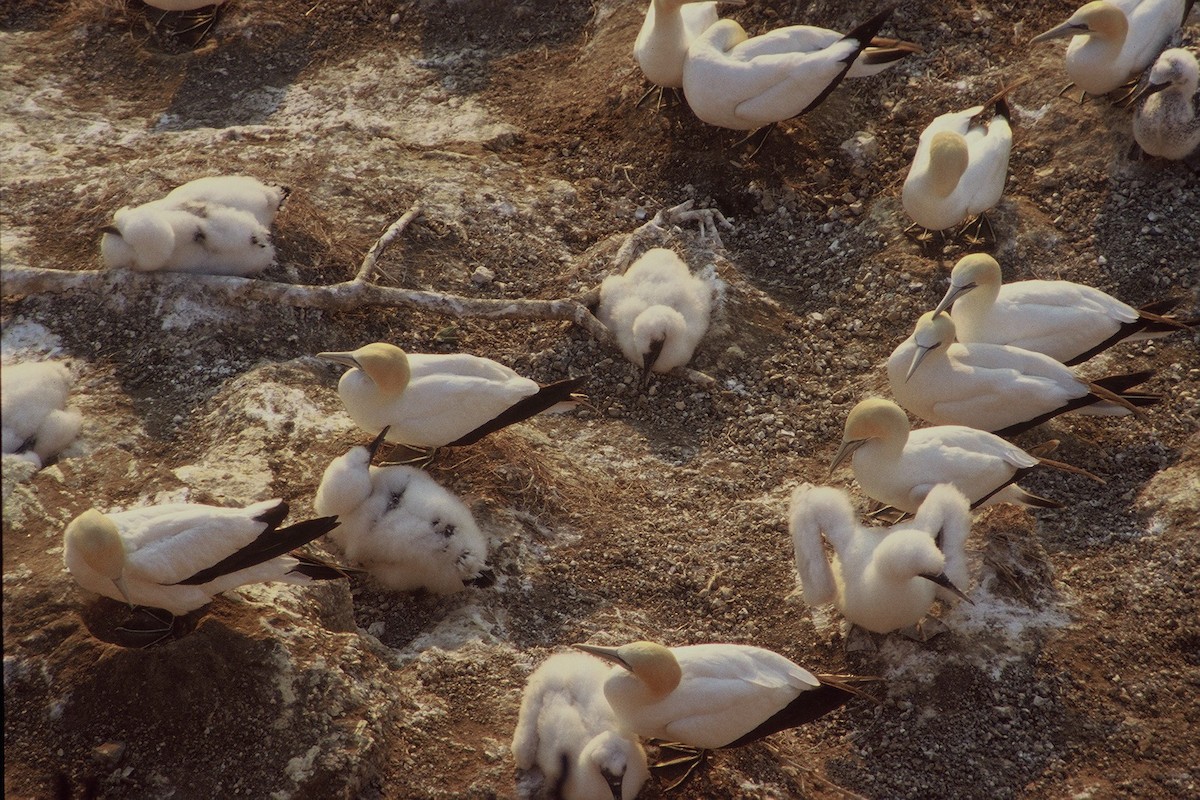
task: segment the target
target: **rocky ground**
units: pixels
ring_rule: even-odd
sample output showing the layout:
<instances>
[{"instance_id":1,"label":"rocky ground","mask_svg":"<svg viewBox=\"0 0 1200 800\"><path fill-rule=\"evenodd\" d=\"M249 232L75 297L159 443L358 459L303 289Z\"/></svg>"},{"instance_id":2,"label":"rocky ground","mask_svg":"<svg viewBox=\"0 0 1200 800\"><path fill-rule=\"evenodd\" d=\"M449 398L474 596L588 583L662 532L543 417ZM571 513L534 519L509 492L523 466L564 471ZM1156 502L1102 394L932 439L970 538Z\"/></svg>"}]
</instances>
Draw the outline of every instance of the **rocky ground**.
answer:
<instances>
[{"instance_id":1,"label":"rocky ground","mask_svg":"<svg viewBox=\"0 0 1200 800\"><path fill-rule=\"evenodd\" d=\"M926 49L881 76L844 85L816 112L775 132L752 161L733 133L703 126L684 108L635 105L645 88L630 55L643 4L534 0L498 7L487 0L234 0L194 52L163 18L133 0L0 4L4 359L69 358L77 379L73 402L87 418L79 441L39 473L4 462L5 796L44 797L60 784L106 797L515 797L537 792L536 775L517 775L508 750L524 679L547 655L575 641L745 642L772 648L817 671L883 675L880 705L858 702L806 728L723 754L674 797L1186 797L1198 794L1200 704L1198 342L1196 334L1121 347L1083 367L1088 376L1153 367L1163 402L1135 419L1059 419L1017 441L1063 440L1057 457L1101 474L1106 485L1059 473L1031 477L1026 488L1066 503L1062 511L986 510L971 535L975 605L940 612L948 631L927 643L882 636L873 652L847 652L837 615L788 597L795 584L784 514L789 489L801 481L849 485L850 472L826 473L847 412L862 395L886 390L881 362L939 297L962 244L924 250L905 237L898 192L920 129L936 114L973 105L1022 75L1007 196L992 217L1006 278L1060 277L1095 285L1135 305L1173 294L1196 313L1200 179L1181 164L1128 162L1129 112L1054 98L1063 81L1061 44L1029 49L1027 39L1069 15L1074 3L901 2L887 30ZM180 500L238 505L281 495L304 518L325 465L364 437L340 409L334 370L311 354L388 339L415 351L480 353L544 381L586 372L589 408L524 424L437 459L432 474L467 499L488 536L497 585L445 598L384 592L363 580L312 589L270 585L233 592L189 617L190 635L144 651L113 643L119 604L85 595L61 567L61 529L78 512ZM718 247L687 224L660 237L720 279L717 319L691 365L714 380L665 375L640 394L633 365L583 330L560 320L459 318L409 307L341 310L228 300L202 288L118 279L71 291L12 292L12 268L98 269L97 231L120 205L145 202L194 177L231 171L253 174L294 188L274 231L280 258L264 279L307 285L350 280L374 239L416 202L424 213L380 259L380 284L482 298L561 298L585 292L613 270L615 249L659 210L690 199L731 219ZM732 14L753 32L801 21L847 30L870 10L841 3L761 0ZM641 796L663 796L653 778Z\"/></svg>"}]
</instances>

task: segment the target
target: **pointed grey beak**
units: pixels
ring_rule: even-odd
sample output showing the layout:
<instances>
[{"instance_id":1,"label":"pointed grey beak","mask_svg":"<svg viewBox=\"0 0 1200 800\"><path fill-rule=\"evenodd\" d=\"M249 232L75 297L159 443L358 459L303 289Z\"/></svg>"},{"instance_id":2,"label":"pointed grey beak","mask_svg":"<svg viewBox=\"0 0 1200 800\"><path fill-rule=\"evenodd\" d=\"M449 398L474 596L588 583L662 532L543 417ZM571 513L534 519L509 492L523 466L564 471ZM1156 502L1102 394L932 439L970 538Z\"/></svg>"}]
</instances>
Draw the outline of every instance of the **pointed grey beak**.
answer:
<instances>
[{"instance_id":1,"label":"pointed grey beak","mask_svg":"<svg viewBox=\"0 0 1200 800\"><path fill-rule=\"evenodd\" d=\"M385 426L371 443L368 447L369 459L368 463L374 460L376 455L386 438L387 434L390 430L390 426Z\"/></svg>"},{"instance_id":2,"label":"pointed grey beak","mask_svg":"<svg viewBox=\"0 0 1200 800\"><path fill-rule=\"evenodd\" d=\"M1036 36L1030 40L1031 45L1055 39L1073 36L1089 32L1088 25L1081 23L1074 23L1068 20L1043 33Z\"/></svg>"},{"instance_id":3,"label":"pointed grey beak","mask_svg":"<svg viewBox=\"0 0 1200 800\"><path fill-rule=\"evenodd\" d=\"M322 352L315 354L318 358L343 365L352 368L356 368L359 366L354 357L352 352Z\"/></svg>"},{"instance_id":4,"label":"pointed grey beak","mask_svg":"<svg viewBox=\"0 0 1200 800\"><path fill-rule=\"evenodd\" d=\"M943 298L932 312L935 317L939 314L948 310L958 298L977 287L977 283L970 283L962 286L956 286L952 283Z\"/></svg>"},{"instance_id":5,"label":"pointed grey beak","mask_svg":"<svg viewBox=\"0 0 1200 800\"><path fill-rule=\"evenodd\" d=\"M122 575L121 577L114 579L114 583L125 600L132 610L136 608L131 599L129 594L124 576Z\"/></svg>"},{"instance_id":6,"label":"pointed grey beak","mask_svg":"<svg viewBox=\"0 0 1200 800\"><path fill-rule=\"evenodd\" d=\"M858 440L844 441L832 461L829 470L830 477L836 468L847 458L868 441L866 438Z\"/></svg>"},{"instance_id":7,"label":"pointed grey beak","mask_svg":"<svg viewBox=\"0 0 1200 800\"><path fill-rule=\"evenodd\" d=\"M974 605L973 601L950 581L944 572L936 575L922 574L918 576L929 580L937 585L947 589L960 598L972 605Z\"/></svg>"},{"instance_id":8,"label":"pointed grey beak","mask_svg":"<svg viewBox=\"0 0 1200 800\"><path fill-rule=\"evenodd\" d=\"M573 644L572 647L618 665L628 670L632 669L618 654L618 648L606 647L584 644Z\"/></svg>"},{"instance_id":9,"label":"pointed grey beak","mask_svg":"<svg viewBox=\"0 0 1200 800\"><path fill-rule=\"evenodd\" d=\"M1169 81L1156 84L1148 84L1131 97L1128 104L1130 107L1135 106L1151 95L1164 91L1172 85Z\"/></svg>"},{"instance_id":10,"label":"pointed grey beak","mask_svg":"<svg viewBox=\"0 0 1200 800\"><path fill-rule=\"evenodd\" d=\"M116 226L112 225L105 225L98 230L103 234L110 234L118 236L122 235L120 231Z\"/></svg>"},{"instance_id":11,"label":"pointed grey beak","mask_svg":"<svg viewBox=\"0 0 1200 800\"><path fill-rule=\"evenodd\" d=\"M930 346L919 346L915 354L905 377L906 384L922 362L929 353L941 346L941 342Z\"/></svg>"},{"instance_id":12,"label":"pointed grey beak","mask_svg":"<svg viewBox=\"0 0 1200 800\"><path fill-rule=\"evenodd\" d=\"M643 389L648 385L652 369L660 356L665 344L665 339L653 341L648 351L643 356L643 361L642 372L640 378L640 385Z\"/></svg>"}]
</instances>

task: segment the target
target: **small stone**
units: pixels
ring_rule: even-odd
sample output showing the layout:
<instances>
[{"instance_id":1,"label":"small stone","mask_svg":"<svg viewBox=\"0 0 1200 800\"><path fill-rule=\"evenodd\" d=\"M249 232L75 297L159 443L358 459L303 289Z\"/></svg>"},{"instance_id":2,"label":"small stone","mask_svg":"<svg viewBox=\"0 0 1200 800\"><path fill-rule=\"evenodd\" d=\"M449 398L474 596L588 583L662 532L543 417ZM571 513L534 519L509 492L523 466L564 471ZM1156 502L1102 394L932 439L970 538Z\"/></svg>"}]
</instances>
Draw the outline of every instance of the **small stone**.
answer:
<instances>
[{"instance_id":1,"label":"small stone","mask_svg":"<svg viewBox=\"0 0 1200 800\"><path fill-rule=\"evenodd\" d=\"M472 282L480 286L488 285L494 281L496 276L494 271L486 267L480 266L475 269L471 276Z\"/></svg>"},{"instance_id":2,"label":"small stone","mask_svg":"<svg viewBox=\"0 0 1200 800\"><path fill-rule=\"evenodd\" d=\"M92 754L95 759L104 763L110 766L114 766L119 763L126 751L126 744L121 742L107 742L93 748Z\"/></svg>"}]
</instances>

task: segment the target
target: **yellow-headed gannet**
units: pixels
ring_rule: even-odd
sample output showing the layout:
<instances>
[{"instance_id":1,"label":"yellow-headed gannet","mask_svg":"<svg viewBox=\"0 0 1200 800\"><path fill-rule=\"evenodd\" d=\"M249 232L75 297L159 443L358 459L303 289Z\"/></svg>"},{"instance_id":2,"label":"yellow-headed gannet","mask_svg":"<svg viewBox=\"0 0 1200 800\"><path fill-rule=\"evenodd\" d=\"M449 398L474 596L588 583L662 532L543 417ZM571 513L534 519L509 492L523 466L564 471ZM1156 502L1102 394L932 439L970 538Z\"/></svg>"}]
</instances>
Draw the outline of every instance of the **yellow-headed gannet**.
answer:
<instances>
[{"instance_id":1,"label":"yellow-headed gannet","mask_svg":"<svg viewBox=\"0 0 1200 800\"><path fill-rule=\"evenodd\" d=\"M1191 0L1097 0L1082 6L1064 22L1032 38L1031 44L1066 37L1073 37L1066 51L1065 63L1067 74L1077 87L1087 93L1096 95L1105 94L1118 88L1148 68L1183 22Z\"/></svg>"},{"instance_id":2,"label":"yellow-headed gannet","mask_svg":"<svg viewBox=\"0 0 1200 800\"><path fill-rule=\"evenodd\" d=\"M305 584L315 579L346 577L342 570L290 552L337 527L336 517L317 518L279 528L289 509L283 500L268 500L241 509L182 503L138 508L106 515L92 508L70 522L64 533L64 563L77 582L87 590L137 606L162 609L178 616L208 604L217 594L247 584L274 581Z\"/></svg>"},{"instance_id":3,"label":"yellow-headed gannet","mask_svg":"<svg viewBox=\"0 0 1200 800\"><path fill-rule=\"evenodd\" d=\"M387 589L409 591L424 588L437 594L450 594L462 590L466 584L489 585L492 581L491 571L486 568L487 543L468 508L453 494L434 481L427 473L409 466L372 467L370 462L387 429L369 447L357 446L332 461L324 473L313 505L319 514L336 515L341 524L330 536L341 546L350 562L366 570Z\"/></svg>"},{"instance_id":4,"label":"yellow-headed gannet","mask_svg":"<svg viewBox=\"0 0 1200 800\"><path fill-rule=\"evenodd\" d=\"M860 526L845 490L804 484L792 492L789 514L797 571L806 604L813 607L832 602L848 621L874 633L886 633L916 624L927 614L941 586L953 597L967 598L960 589L967 587L967 563L964 545L971 526L969 503L959 490L948 484L940 484L929 491L913 520L887 528L865 528ZM832 566L825 556L822 535L835 550Z\"/></svg>"},{"instance_id":5,"label":"yellow-headed gannet","mask_svg":"<svg viewBox=\"0 0 1200 800\"><path fill-rule=\"evenodd\" d=\"M921 316L912 334L895 349L886 363L890 388L901 407L934 424L963 425L1011 437L1063 413L1110 416L1133 414L1134 407L1154 404L1160 397L1126 391L1152 377L1153 370L1087 381L1078 377L1072 369L1044 354L1005 345L955 342L955 326L949 315L928 313Z\"/></svg>"},{"instance_id":6,"label":"yellow-headed gannet","mask_svg":"<svg viewBox=\"0 0 1200 800\"><path fill-rule=\"evenodd\" d=\"M933 313L950 310L959 342L1008 345L1045 354L1069 366L1081 363L1121 341L1135 341L1159 337L1197 325L1200 321L1160 316L1180 302L1175 297L1154 302L1138 310L1093 287L1061 280L1028 280L1002 284L1001 265L988 253L969 254L958 261L951 272L949 289Z\"/></svg>"},{"instance_id":7,"label":"yellow-headed gannet","mask_svg":"<svg viewBox=\"0 0 1200 800\"><path fill-rule=\"evenodd\" d=\"M581 653L565 652L552 655L530 675L523 695L511 749L518 769L527 770L537 767L544 776L546 795L567 800L634 800L649 775L645 752L636 737L620 732L615 714L604 695L603 686L613 667Z\"/></svg>"},{"instance_id":8,"label":"yellow-headed gannet","mask_svg":"<svg viewBox=\"0 0 1200 800\"><path fill-rule=\"evenodd\" d=\"M253 215L260 224L269 228L273 223L280 209L290 192L289 188L265 183L253 177L242 175L220 175L200 178L179 186L167 194L163 201L167 205L182 206L187 203L206 203L238 209Z\"/></svg>"},{"instance_id":9,"label":"yellow-headed gannet","mask_svg":"<svg viewBox=\"0 0 1200 800\"><path fill-rule=\"evenodd\" d=\"M734 20L719 20L692 41L684 64L683 83L686 99L698 118L707 123L736 130L753 130L803 114L818 105L839 84L891 14L889 7L826 47L817 51L771 52L755 55L758 46Z\"/></svg>"},{"instance_id":10,"label":"yellow-headed gannet","mask_svg":"<svg viewBox=\"0 0 1200 800\"><path fill-rule=\"evenodd\" d=\"M704 280L691 274L687 266L672 250L654 247L646 252L632 264L624 274L607 276L601 284L597 316L613 333L626 358L642 370L642 383L647 383L651 372L664 373L686 364L708 328L713 288Z\"/></svg>"},{"instance_id":11,"label":"yellow-headed gannet","mask_svg":"<svg viewBox=\"0 0 1200 800\"><path fill-rule=\"evenodd\" d=\"M376 342L349 352L319 352L317 357L351 367L340 379L338 392L352 420L373 435L390 426L387 441L419 447L459 446L471 444L490 433L544 411L567 411L579 399L571 393L583 383L584 377L567 379L543 386L490 359L466 354L409 354L392 344Z\"/></svg>"},{"instance_id":12,"label":"yellow-headed gannet","mask_svg":"<svg viewBox=\"0 0 1200 800\"><path fill-rule=\"evenodd\" d=\"M15 454L40 467L75 439L81 425L79 411L66 409L66 402L73 380L68 368L60 362L26 362L0 367L0 427L2 431L2 453Z\"/></svg>"},{"instance_id":13,"label":"yellow-headed gannet","mask_svg":"<svg viewBox=\"0 0 1200 800\"><path fill-rule=\"evenodd\" d=\"M275 253L269 230L250 213L236 208L205 202L168 202L164 199L134 207L125 207L115 212L113 224L102 228L101 256L109 268L127 268L140 271L165 271L244 276L260 272L272 264Z\"/></svg>"},{"instance_id":14,"label":"yellow-headed gannet","mask_svg":"<svg viewBox=\"0 0 1200 800\"><path fill-rule=\"evenodd\" d=\"M1136 143L1146 155L1181 161L1200 151L1200 67L1194 54L1184 48L1173 48L1163 52L1151 69L1147 85L1139 96L1146 99L1136 110L1133 123L1133 132Z\"/></svg>"},{"instance_id":15,"label":"yellow-headed gannet","mask_svg":"<svg viewBox=\"0 0 1200 800\"><path fill-rule=\"evenodd\" d=\"M646 78L653 84L662 88L678 89L683 87L683 69L688 47L693 40L718 20L717 2L709 0L652 0L634 45L634 57ZM743 6L746 0L720 0L722 5Z\"/></svg>"}]
</instances>

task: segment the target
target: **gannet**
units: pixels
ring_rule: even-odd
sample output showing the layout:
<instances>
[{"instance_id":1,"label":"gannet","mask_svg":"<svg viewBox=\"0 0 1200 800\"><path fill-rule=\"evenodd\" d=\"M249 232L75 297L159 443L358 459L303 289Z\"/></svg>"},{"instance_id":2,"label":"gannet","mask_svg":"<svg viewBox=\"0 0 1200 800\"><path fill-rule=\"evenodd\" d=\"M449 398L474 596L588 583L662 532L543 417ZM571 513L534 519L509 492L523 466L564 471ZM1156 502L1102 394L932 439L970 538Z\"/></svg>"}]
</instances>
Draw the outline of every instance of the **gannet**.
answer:
<instances>
[{"instance_id":1,"label":"gannet","mask_svg":"<svg viewBox=\"0 0 1200 800\"><path fill-rule=\"evenodd\" d=\"M951 597L966 598L959 587L967 587L967 562L964 547L971 523L969 501L951 484L939 484L930 490L912 521L887 528L864 528L857 523L857 516L844 490L805 484L792 492L789 513L797 571L806 604L813 607L832 602L849 622L876 633L886 633L918 623L929 612L939 586L948 590ZM835 550L832 566L825 556L822 535Z\"/></svg>"},{"instance_id":2,"label":"gannet","mask_svg":"<svg viewBox=\"0 0 1200 800\"><path fill-rule=\"evenodd\" d=\"M702 279L692 275L687 266L673 251L663 248L650 249L634 262L624 274L607 276L601 284L597 316L613 333L626 358L642 370L642 384L647 383L651 371L663 373L687 364L708 327L712 300L712 287Z\"/></svg>"},{"instance_id":3,"label":"gannet","mask_svg":"<svg viewBox=\"0 0 1200 800\"><path fill-rule=\"evenodd\" d=\"M846 36L838 31L807 25L796 25L775 29L748 39L736 47L736 55L743 60L750 60L761 56L794 54L800 52L816 52L836 44ZM921 46L915 43L896 39L875 36L857 57L845 77L850 78L860 78L873 76L896 64L902 58L923 52Z\"/></svg>"},{"instance_id":4,"label":"gannet","mask_svg":"<svg viewBox=\"0 0 1200 800\"><path fill-rule=\"evenodd\" d=\"M1145 154L1173 160L1183 160L1200 151L1200 94L1197 90L1200 79L1200 67L1194 54L1184 48L1173 48L1163 52L1151 69L1147 85L1137 99L1146 99L1136 110L1133 122L1133 132L1136 143Z\"/></svg>"},{"instance_id":5,"label":"gannet","mask_svg":"<svg viewBox=\"0 0 1200 800\"><path fill-rule=\"evenodd\" d=\"M330 535L342 548L350 562L364 569L382 585L395 591L410 591L422 588L438 594L449 594L462 590L467 583L489 585L492 573L486 567L487 543L468 508L457 497L434 481L427 473L409 466L372 467L370 461L386 435L384 430L369 447L357 446L332 461L324 473L313 505L319 514L336 515L342 524Z\"/></svg>"},{"instance_id":6,"label":"gannet","mask_svg":"<svg viewBox=\"0 0 1200 800\"><path fill-rule=\"evenodd\" d=\"M684 65L683 84L686 99L697 117L710 124L737 130L753 130L806 113L820 103L840 83L861 53L870 43L893 11L889 7L829 46L817 51L803 51L742 57L741 52L753 54L757 46L738 23L730 19L718 20L691 42Z\"/></svg>"},{"instance_id":7,"label":"gannet","mask_svg":"<svg viewBox=\"0 0 1200 800\"><path fill-rule=\"evenodd\" d=\"M1064 37L1073 37L1066 51L1065 63L1067 74L1076 86L1088 94L1099 95L1113 91L1148 68L1183 22L1190 0L1097 0L1082 6L1064 22L1032 38L1031 44Z\"/></svg>"},{"instance_id":8,"label":"gannet","mask_svg":"<svg viewBox=\"0 0 1200 800\"><path fill-rule=\"evenodd\" d=\"M692 40L718 20L717 2L698 0L651 0L642 25L634 44L634 57L646 78L654 85L664 88L678 89L683 87L683 69L688 47ZM732 6L745 6L745 0L721 0L721 4Z\"/></svg>"},{"instance_id":9,"label":"gannet","mask_svg":"<svg viewBox=\"0 0 1200 800\"><path fill-rule=\"evenodd\" d=\"M0 367L0 427L2 431L2 453L15 454L33 463L39 468L74 440L82 423L79 411L66 409L67 397L73 381L69 369L61 362L26 362Z\"/></svg>"},{"instance_id":10,"label":"gannet","mask_svg":"<svg viewBox=\"0 0 1200 800\"><path fill-rule=\"evenodd\" d=\"M337 390L352 420L373 435L390 425L387 441L419 447L461 446L471 444L490 433L544 411L561 411L569 409L580 399L571 393L582 385L584 377L571 378L543 386L492 360L467 354L409 354L392 344L376 342L349 352L318 352L317 357L351 367L341 378Z\"/></svg>"},{"instance_id":11,"label":"gannet","mask_svg":"<svg viewBox=\"0 0 1200 800\"><path fill-rule=\"evenodd\" d=\"M1158 396L1126 391L1153 376L1153 370L1087 381L1078 377L1072 369L1043 354L1011 346L980 343L956 344L954 323L947 314L924 313L910 336L896 348L886 363L890 387L901 407L933 424L965 425L1009 437L1064 413L1124 417L1140 407L1158 402Z\"/></svg>"},{"instance_id":12,"label":"gannet","mask_svg":"<svg viewBox=\"0 0 1200 800\"><path fill-rule=\"evenodd\" d=\"M583 653L563 652L552 655L531 674L525 687L511 748L518 769L529 770L536 766L543 774L548 795L566 800L634 800L649 775L645 752L635 737L620 732L615 715L603 693L604 681L614 668Z\"/></svg>"},{"instance_id":13,"label":"gannet","mask_svg":"<svg viewBox=\"0 0 1200 800\"><path fill-rule=\"evenodd\" d=\"M1001 265L989 254L977 253L963 257L954 266L946 294L934 310L936 314L950 309L958 340L965 343L979 342L1006 345L1042 353L1068 366L1077 365L1120 341L1136 341L1158 337L1197 325L1200 319L1180 320L1160 315L1178 303L1175 298L1158 301L1138 310L1093 287L1061 280L1028 280L1002 284Z\"/></svg>"},{"instance_id":14,"label":"gannet","mask_svg":"<svg viewBox=\"0 0 1200 800\"><path fill-rule=\"evenodd\" d=\"M275 253L269 230L251 214L236 208L204 202L167 203L166 198L136 207L125 207L115 212L113 224L102 229L101 256L109 268L127 268L142 271L165 271L244 276L260 272L272 264Z\"/></svg>"},{"instance_id":15,"label":"gannet","mask_svg":"<svg viewBox=\"0 0 1200 800\"><path fill-rule=\"evenodd\" d=\"M247 584L272 581L299 583L346 576L344 571L291 551L336 528L338 523L335 517L322 517L279 528L289 509L285 501L274 499L237 509L182 503L136 508L106 515L92 508L75 518L64 531L64 564L78 583L87 590L137 606L161 609L178 616L208 604L219 593Z\"/></svg>"},{"instance_id":16,"label":"gannet","mask_svg":"<svg viewBox=\"0 0 1200 800\"><path fill-rule=\"evenodd\" d=\"M830 473L847 458L852 457L853 472L864 493L876 500L914 515L930 490L939 483L950 483L966 496L974 509L1004 502L1046 508L1062 507L1059 503L1028 493L1014 482L1039 464L1084 474L1099 480L1086 471L1030 454L992 433L958 425L943 425L912 431L905 412L893 402L882 398L867 398L856 405L847 417L841 445L830 465Z\"/></svg>"},{"instance_id":17,"label":"gannet","mask_svg":"<svg viewBox=\"0 0 1200 800\"><path fill-rule=\"evenodd\" d=\"M237 209L251 214L263 226L269 228L273 223L280 209L290 192L287 187L266 184L255 178L243 175L222 175L199 178L175 188L164 197L162 202L166 205L179 207L189 203L212 204Z\"/></svg>"}]
</instances>

